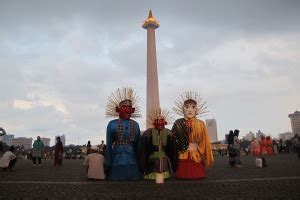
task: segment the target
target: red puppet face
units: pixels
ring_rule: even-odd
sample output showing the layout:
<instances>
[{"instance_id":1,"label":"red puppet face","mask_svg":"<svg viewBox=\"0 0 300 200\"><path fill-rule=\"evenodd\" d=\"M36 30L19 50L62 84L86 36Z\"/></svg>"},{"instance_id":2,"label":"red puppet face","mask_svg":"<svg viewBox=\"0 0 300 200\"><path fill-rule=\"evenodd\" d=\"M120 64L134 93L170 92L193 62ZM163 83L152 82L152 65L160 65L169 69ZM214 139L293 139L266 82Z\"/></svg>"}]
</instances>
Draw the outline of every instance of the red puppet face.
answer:
<instances>
[{"instance_id":1,"label":"red puppet face","mask_svg":"<svg viewBox=\"0 0 300 200\"><path fill-rule=\"evenodd\" d=\"M132 112L133 114L135 110L136 109L131 106L122 105L122 106L116 108L116 110L119 114L119 117L122 119L130 119Z\"/></svg>"},{"instance_id":2,"label":"red puppet face","mask_svg":"<svg viewBox=\"0 0 300 200\"><path fill-rule=\"evenodd\" d=\"M132 112L133 114L135 110L136 109L132 107L132 103L131 100L127 99L124 100L120 102L118 107L116 107L116 112L120 113L119 114L119 117L122 119L130 119Z\"/></svg>"},{"instance_id":3,"label":"red puppet face","mask_svg":"<svg viewBox=\"0 0 300 200\"><path fill-rule=\"evenodd\" d=\"M155 119L154 124L155 128L159 130L162 130L164 128L167 123L165 120L166 119L160 118L159 119Z\"/></svg>"}]
</instances>

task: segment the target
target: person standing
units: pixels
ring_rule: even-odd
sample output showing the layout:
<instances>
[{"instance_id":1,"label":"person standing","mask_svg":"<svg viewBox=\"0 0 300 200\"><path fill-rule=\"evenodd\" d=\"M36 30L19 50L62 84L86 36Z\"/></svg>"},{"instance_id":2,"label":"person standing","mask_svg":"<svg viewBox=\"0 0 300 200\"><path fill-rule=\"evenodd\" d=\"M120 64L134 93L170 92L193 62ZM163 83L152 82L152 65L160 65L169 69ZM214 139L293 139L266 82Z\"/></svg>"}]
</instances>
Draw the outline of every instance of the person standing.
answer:
<instances>
[{"instance_id":1,"label":"person standing","mask_svg":"<svg viewBox=\"0 0 300 200\"><path fill-rule=\"evenodd\" d=\"M136 106L137 98L135 94L131 88L125 88L117 90L109 99L108 103L106 107L106 113L107 117L119 117L116 119L112 120L108 123L106 137L107 142L106 155L106 168L108 180L116 181L121 180L137 180L141 179L141 174L139 170L138 163L138 154L140 139L140 130L139 126L137 122L131 119L131 117L140 117L139 110Z\"/></svg>"},{"instance_id":2,"label":"person standing","mask_svg":"<svg viewBox=\"0 0 300 200\"><path fill-rule=\"evenodd\" d=\"M104 161L104 156L98 152L98 147L93 145L93 146L90 147L90 151L88 155L85 158L83 162L83 166L87 168L87 177L90 179L94 179L98 180L105 179L104 168L103 169Z\"/></svg>"},{"instance_id":3,"label":"person standing","mask_svg":"<svg viewBox=\"0 0 300 200\"><path fill-rule=\"evenodd\" d=\"M252 142L251 143L251 149L250 147L251 151L251 155L256 156L260 156L261 152L260 151L260 145L258 141L256 141L258 140L254 138Z\"/></svg>"},{"instance_id":4,"label":"person standing","mask_svg":"<svg viewBox=\"0 0 300 200\"><path fill-rule=\"evenodd\" d=\"M278 154L278 144L274 138L273 143L273 150L275 155Z\"/></svg>"},{"instance_id":5,"label":"person standing","mask_svg":"<svg viewBox=\"0 0 300 200\"><path fill-rule=\"evenodd\" d=\"M241 142L238 137L239 135L239 130L237 129L235 130L234 131L234 148L236 152L235 167L242 167L241 165L240 156L241 146Z\"/></svg>"},{"instance_id":6,"label":"person standing","mask_svg":"<svg viewBox=\"0 0 300 200\"><path fill-rule=\"evenodd\" d=\"M15 154L14 155L15 147L13 146L11 146L9 151L5 152L5 153L1 159L0 160L0 168L1 168L5 171L11 171L13 166L14 166L17 160L17 158Z\"/></svg>"},{"instance_id":7,"label":"person standing","mask_svg":"<svg viewBox=\"0 0 300 200\"><path fill-rule=\"evenodd\" d=\"M261 151L261 155L267 155L267 141L265 136L263 134L261 137L260 145Z\"/></svg>"},{"instance_id":8,"label":"person standing","mask_svg":"<svg viewBox=\"0 0 300 200\"><path fill-rule=\"evenodd\" d=\"M267 147L266 151L267 149L267 155L273 155L273 141L270 136L267 136L266 139L266 143Z\"/></svg>"},{"instance_id":9,"label":"person standing","mask_svg":"<svg viewBox=\"0 0 300 200\"><path fill-rule=\"evenodd\" d=\"M295 143L296 150L298 154L298 159L300 159L300 135L297 135L297 139L296 137L297 141L296 139L296 145Z\"/></svg>"},{"instance_id":10,"label":"person standing","mask_svg":"<svg viewBox=\"0 0 300 200\"><path fill-rule=\"evenodd\" d=\"M6 131L1 127L0 128L0 156L3 150L3 138L5 134L6 136Z\"/></svg>"},{"instance_id":11,"label":"person standing","mask_svg":"<svg viewBox=\"0 0 300 200\"><path fill-rule=\"evenodd\" d=\"M231 167L234 167L235 166L235 162L236 152L234 148L234 134L232 130L229 131L228 140L228 145L229 159L229 163Z\"/></svg>"},{"instance_id":12,"label":"person standing","mask_svg":"<svg viewBox=\"0 0 300 200\"><path fill-rule=\"evenodd\" d=\"M63 151L63 145L60 139L60 137L57 137L56 140L55 150L54 157L55 157L54 160L54 166L60 166L62 165Z\"/></svg>"},{"instance_id":13,"label":"person standing","mask_svg":"<svg viewBox=\"0 0 300 200\"><path fill-rule=\"evenodd\" d=\"M87 147L87 156L90 152L91 146L91 142L89 141L88 140Z\"/></svg>"},{"instance_id":14,"label":"person standing","mask_svg":"<svg viewBox=\"0 0 300 200\"><path fill-rule=\"evenodd\" d=\"M197 119L196 115L202 115L206 113L205 108L205 102L201 102L202 98L196 93L188 92L180 96L175 103L175 107L173 109L176 113L183 116L183 118L177 119L173 125L172 132L175 138L176 143L177 155L177 159L174 159L173 167L177 166L175 178L186 179L194 179L205 178L206 174L204 169L212 167L214 161L212 152L211 143L205 124L202 120Z\"/></svg>"},{"instance_id":15,"label":"person standing","mask_svg":"<svg viewBox=\"0 0 300 200\"><path fill-rule=\"evenodd\" d=\"M105 153L106 145L105 145L103 140L102 140L100 145L99 146L99 152L104 155L105 155Z\"/></svg>"},{"instance_id":16,"label":"person standing","mask_svg":"<svg viewBox=\"0 0 300 200\"><path fill-rule=\"evenodd\" d=\"M34 141L33 145L32 154L33 166L36 166L36 160L38 160L38 165L41 166L42 150L43 152L44 145L40 138L40 136L37 137L37 140Z\"/></svg>"}]
</instances>

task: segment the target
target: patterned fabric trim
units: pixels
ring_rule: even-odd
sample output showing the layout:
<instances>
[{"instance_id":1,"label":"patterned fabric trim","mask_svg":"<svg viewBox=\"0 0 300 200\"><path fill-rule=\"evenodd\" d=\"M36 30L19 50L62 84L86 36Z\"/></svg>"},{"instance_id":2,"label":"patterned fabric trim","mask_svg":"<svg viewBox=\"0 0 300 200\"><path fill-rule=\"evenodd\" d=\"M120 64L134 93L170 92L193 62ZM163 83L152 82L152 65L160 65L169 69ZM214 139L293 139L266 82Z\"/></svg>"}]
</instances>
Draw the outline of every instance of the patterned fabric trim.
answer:
<instances>
[{"instance_id":1,"label":"patterned fabric trim","mask_svg":"<svg viewBox=\"0 0 300 200\"><path fill-rule=\"evenodd\" d=\"M176 120L172 128L172 132L174 135L176 143L178 148L178 152L183 152L187 151L187 150L189 146L189 138L188 140L189 129L184 118L183 118Z\"/></svg>"},{"instance_id":2,"label":"patterned fabric trim","mask_svg":"<svg viewBox=\"0 0 300 200\"><path fill-rule=\"evenodd\" d=\"M118 134L118 138L117 145L132 145L135 139L135 124L133 120L130 120L130 128L129 132L130 131L128 139L126 139L124 130L124 126L122 122L122 119L119 119L118 122L117 130Z\"/></svg>"}]
</instances>

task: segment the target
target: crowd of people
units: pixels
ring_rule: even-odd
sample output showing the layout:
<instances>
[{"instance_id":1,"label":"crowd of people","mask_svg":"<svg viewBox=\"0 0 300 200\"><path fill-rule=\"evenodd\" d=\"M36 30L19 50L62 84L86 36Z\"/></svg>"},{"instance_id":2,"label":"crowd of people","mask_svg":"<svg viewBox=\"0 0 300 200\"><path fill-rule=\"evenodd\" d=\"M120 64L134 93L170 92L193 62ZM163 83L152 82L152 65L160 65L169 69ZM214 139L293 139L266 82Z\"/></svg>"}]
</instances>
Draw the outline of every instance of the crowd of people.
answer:
<instances>
[{"instance_id":1,"label":"crowd of people","mask_svg":"<svg viewBox=\"0 0 300 200\"><path fill-rule=\"evenodd\" d=\"M170 115L169 111L156 108L151 112L147 116L149 127L142 135L140 131L139 124L130 118L140 116L136 97L131 88L123 88L123 90L117 90L109 99L108 105L106 107L106 116L116 118L108 122L106 136L106 146L103 140L99 146L93 145L88 141L86 155L82 165L87 169L87 178L100 180L107 179L113 181L136 180L145 179L156 180L157 183L162 183L164 180L172 177L180 179L201 179L206 177L206 170L212 166L214 161L210 139L204 122L198 119L197 116L205 113L205 107L198 94L189 92L182 95L176 103L174 111L183 117L176 120L170 130L165 127L168 123ZM242 163L240 157L242 141L239 138L239 129L229 131L228 142L229 162L232 167L242 167ZM274 141L269 137L263 137L259 141L254 139L249 147L251 154L255 156L270 155L281 151L281 147L274 146ZM0 167L4 170L9 171L16 163L17 159L14 153L15 149L12 145L9 150L4 154L0 161ZM42 153L44 144L38 136L33 144L32 155L33 166L42 166ZM57 137L55 146L54 157L54 166L61 166L64 154L63 145L59 137ZM300 136L297 140L300 145ZM298 157L300 149L298 144Z\"/></svg>"},{"instance_id":2,"label":"crowd of people","mask_svg":"<svg viewBox=\"0 0 300 200\"><path fill-rule=\"evenodd\" d=\"M91 179L106 179L114 181L147 179L154 180L158 183L162 183L166 179L172 177L182 179L200 179L206 177L206 169L212 166L214 160L211 147L211 142L208 135L205 123L197 118L196 116L205 112L201 99L196 93L186 93L181 96L174 109L183 118L176 119L171 131L164 126L169 123L170 112L159 108L155 108L149 113L147 117L150 127L142 135L138 123L131 118L140 116L136 98L131 88L123 88L123 91L118 90L118 95L111 97L108 103L106 112L107 116L116 117L108 123L106 138L106 146L103 140L99 146L91 145L90 140L87 145L87 152L82 165L87 169L87 177ZM33 166L42 166L42 155L44 144L38 136L33 144L32 155ZM0 165L3 170L11 170L17 161L13 145L4 155L1 159ZM63 145L58 136L56 140L54 156L54 166L61 166L63 157Z\"/></svg>"},{"instance_id":3,"label":"crowd of people","mask_svg":"<svg viewBox=\"0 0 300 200\"><path fill-rule=\"evenodd\" d=\"M278 143L269 136L265 137L263 134L259 139L255 138L254 138L251 143L247 149L246 154L250 153L249 154L258 158L263 158L263 160L265 160L265 156L270 155L275 155L279 153L286 153L297 152L298 154L298 158L300 158L300 137L296 133L295 135L292 139L284 141L281 138ZM242 141L238 138L239 132L240 131L236 129L235 131L230 130L229 132L228 139L228 146L229 162L232 167L241 167L240 154L242 152L241 145Z\"/></svg>"}]
</instances>

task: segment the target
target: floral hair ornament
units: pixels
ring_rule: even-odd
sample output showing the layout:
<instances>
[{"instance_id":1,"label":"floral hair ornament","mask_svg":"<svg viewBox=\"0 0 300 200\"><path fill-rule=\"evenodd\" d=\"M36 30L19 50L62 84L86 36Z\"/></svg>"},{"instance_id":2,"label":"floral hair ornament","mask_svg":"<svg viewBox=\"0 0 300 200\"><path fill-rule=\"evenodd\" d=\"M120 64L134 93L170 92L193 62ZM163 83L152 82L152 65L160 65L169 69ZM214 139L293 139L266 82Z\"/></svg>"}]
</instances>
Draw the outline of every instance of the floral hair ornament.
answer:
<instances>
[{"instance_id":1,"label":"floral hair ornament","mask_svg":"<svg viewBox=\"0 0 300 200\"><path fill-rule=\"evenodd\" d=\"M136 118L141 117L140 107L138 106L139 98L134 90L130 87L125 87L121 88L118 88L113 94L113 91L108 99L108 101L106 107L106 116L107 118L112 117L117 117L120 115L119 114L116 110L117 107L124 106L131 106L136 109L134 113L132 113L131 117Z\"/></svg>"},{"instance_id":2,"label":"floral hair ornament","mask_svg":"<svg viewBox=\"0 0 300 200\"><path fill-rule=\"evenodd\" d=\"M164 119L164 121L168 123L168 124L172 122L170 121L173 121L173 116L171 115L171 111L169 111L166 109L156 108L147 115L147 120L148 124L154 124L155 120L158 119Z\"/></svg>"},{"instance_id":3,"label":"floral hair ornament","mask_svg":"<svg viewBox=\"0 0 300 200\"><path fill-rule=\"evenodd\" d=\"M196 116L204 116L210 111L207 111L206 101L203 101L203 98L201 98L200 94L196 92L186 92L182 94L181 95L181 96L177 98L177 99L175 102L175 106L173 107L173 111L177 114L181 116L184 116L184 111L183 111L185 102L186 103L196 103L197 109Z\"/></svg>"}]
</instances>

